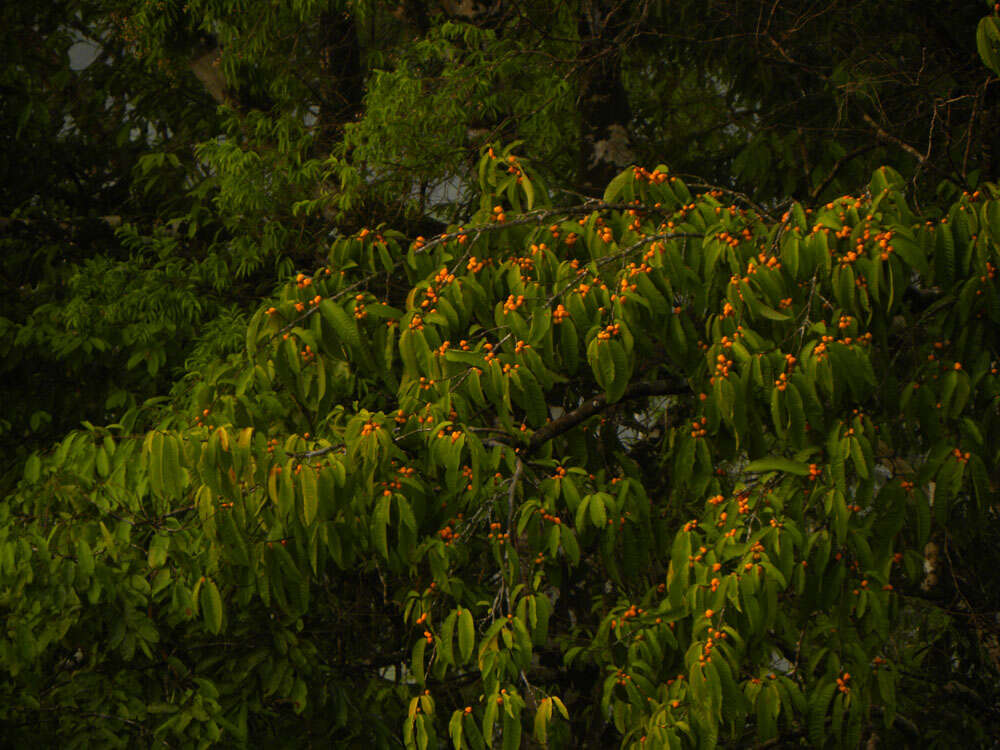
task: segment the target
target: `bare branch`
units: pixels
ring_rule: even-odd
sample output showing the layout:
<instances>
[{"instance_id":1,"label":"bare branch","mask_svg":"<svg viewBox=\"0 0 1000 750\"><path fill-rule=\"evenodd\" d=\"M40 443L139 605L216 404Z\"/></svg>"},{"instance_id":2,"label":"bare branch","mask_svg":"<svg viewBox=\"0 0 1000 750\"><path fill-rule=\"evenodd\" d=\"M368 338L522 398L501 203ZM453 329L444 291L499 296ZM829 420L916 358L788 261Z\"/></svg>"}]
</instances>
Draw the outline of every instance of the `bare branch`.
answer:
<instances>
[{"instance_id":1,"label":"bare branch","mask_svg":"<svg viewBox=\"0 0 1000 750\"><path fill-rule=\"evenodd\" d=\"M533 433L528 443L528 452L533 451L546 442L572 429L579 424L609 407L606 394L600 394L587 400L576 409L546 424ZM628 386L621 401L652 396L689 394L691 390L689 385L681 378L674 378L647 382L634 383Z\"/></svg>"}]
</instances>

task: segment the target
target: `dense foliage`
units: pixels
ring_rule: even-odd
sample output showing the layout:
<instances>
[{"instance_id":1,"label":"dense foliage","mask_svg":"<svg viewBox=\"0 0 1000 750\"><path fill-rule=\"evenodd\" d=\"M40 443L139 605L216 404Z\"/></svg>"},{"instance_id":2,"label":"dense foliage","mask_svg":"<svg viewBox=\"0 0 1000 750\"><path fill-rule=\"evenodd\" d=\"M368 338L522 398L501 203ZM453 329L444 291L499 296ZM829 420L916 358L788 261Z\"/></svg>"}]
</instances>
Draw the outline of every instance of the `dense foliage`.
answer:
<instances>
[{"instance_id":1,"label":"dense foliage","mask_svg":"<svg viewBox=\"0 0 1000 750\"><path fill-rule=\"evenodd\" d=\"M747 744L941 746L959 733L982 745L1000 733L1000 564L997 493L1000 434L1000 191L995 158L1000 21L960 2L950 15L893 3L814 13L810 4L581 3L244 3L195 0L16 6L2 12L24 38L8 43L0 111L10 172L2 185L4 498L0 504L0 729L16 745L454 747L705 747ZM67 50L86 39L99 56L90 66L68 65Z\"/></svg>"}]
</instances>

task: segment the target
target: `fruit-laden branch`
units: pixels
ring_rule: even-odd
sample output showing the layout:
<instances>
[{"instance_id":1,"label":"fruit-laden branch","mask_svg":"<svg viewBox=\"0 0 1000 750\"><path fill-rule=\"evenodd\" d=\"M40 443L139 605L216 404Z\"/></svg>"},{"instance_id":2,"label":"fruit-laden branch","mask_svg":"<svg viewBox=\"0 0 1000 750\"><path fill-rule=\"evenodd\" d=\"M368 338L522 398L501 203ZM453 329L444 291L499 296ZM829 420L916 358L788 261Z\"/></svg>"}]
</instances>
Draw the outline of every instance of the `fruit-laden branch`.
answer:
<instances>
[{"instance_id":1,"label":"fruit-laden branch","mask_svg":"<svg viewBox=\"0 0 1000 750\"><path fill-rule=\"evenodd\" d=\"M555 437L566 432L610 406L604 393L586 400L576 409L546 424L533 433L529 441L527 451L531 452ZM671 378L653 381L634 383L627 387L620 401L652 396L689 394L692 390L682 378Z\"/></svg>"}]
</instances>

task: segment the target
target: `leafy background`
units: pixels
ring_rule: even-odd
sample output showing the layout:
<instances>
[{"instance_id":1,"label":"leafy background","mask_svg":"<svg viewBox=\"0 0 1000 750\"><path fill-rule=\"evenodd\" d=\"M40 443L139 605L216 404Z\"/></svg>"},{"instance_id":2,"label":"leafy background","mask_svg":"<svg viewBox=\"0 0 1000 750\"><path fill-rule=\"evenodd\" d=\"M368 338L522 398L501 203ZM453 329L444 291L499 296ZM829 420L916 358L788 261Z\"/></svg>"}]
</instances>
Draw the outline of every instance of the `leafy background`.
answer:
<instances>
[{"instance_id":1,"label":"leafy background","mask_svg":"<svg viewBox=\"0 0 1000 750\"><path fill-rule=\"evenodd\" d=\"M959 732L985 745L997 732L996 439L997 104L1000 28L990 4L642 3L61 2L4 7L2 211L3 459L0 543L4 735L24 744L178 745L467 743L686 746L759 742L942 744ZM88 66L73 64L83 46L97 54Z\"/></svg>"}]
</instances>

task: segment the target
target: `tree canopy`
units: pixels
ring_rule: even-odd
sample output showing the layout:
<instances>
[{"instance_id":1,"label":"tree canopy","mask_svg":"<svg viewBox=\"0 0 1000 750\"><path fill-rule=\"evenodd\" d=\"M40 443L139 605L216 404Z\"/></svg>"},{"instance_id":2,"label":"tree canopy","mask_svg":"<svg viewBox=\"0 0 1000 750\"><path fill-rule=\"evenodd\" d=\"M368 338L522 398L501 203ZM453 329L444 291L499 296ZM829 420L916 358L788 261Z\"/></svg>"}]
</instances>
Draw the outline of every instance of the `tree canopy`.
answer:
<instances>
[{"instance_id":1,"label":"tree canopy","mask_svg":"<svg viewBox=\"0 0 1000 750\"><path fill-rule=\"evenodd\" d=\"M958 733L984 745L1000 732L1000 554L997 550L1000 423L1000 193L997 158L1000 22L994 5L637 2L287 2L68 0L6 7L2 92L3 395L0 524L0 726L9 742L29 745L447 747L944 746Z\"/></svg>"}]
</instances>

